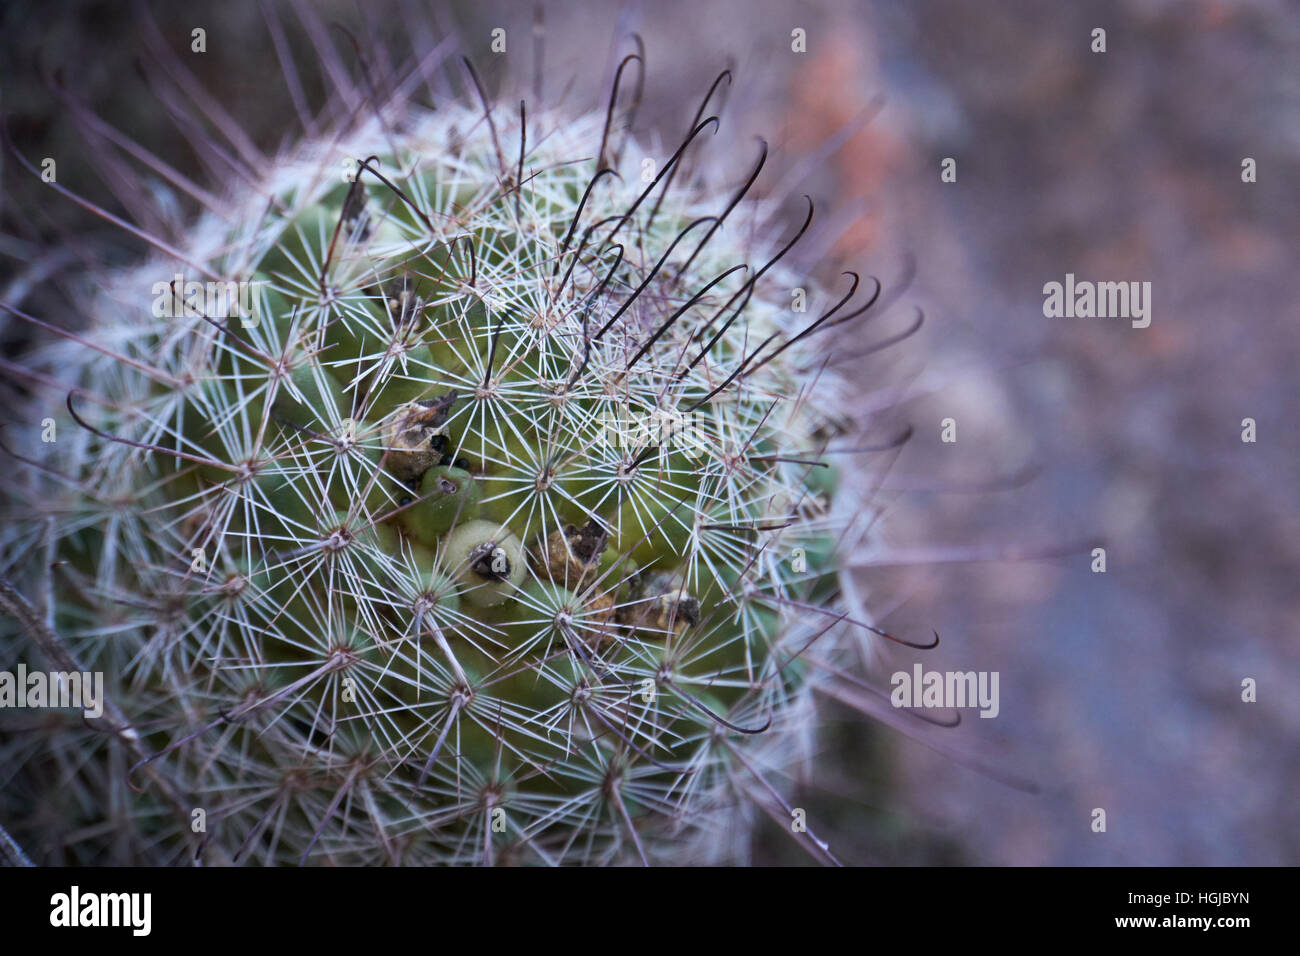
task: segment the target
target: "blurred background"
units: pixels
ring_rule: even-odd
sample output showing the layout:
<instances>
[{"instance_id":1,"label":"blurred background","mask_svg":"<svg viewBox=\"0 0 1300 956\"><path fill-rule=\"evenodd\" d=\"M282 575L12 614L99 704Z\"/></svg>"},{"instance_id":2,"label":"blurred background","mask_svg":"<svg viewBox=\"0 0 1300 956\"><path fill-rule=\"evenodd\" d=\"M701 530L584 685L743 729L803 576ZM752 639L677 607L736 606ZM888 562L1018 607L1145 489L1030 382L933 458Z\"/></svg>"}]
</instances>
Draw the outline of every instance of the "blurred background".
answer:
<instances>
[{"instance_id":1,"label":"blurred background","mask_svg":"<svg viewBox=\"0 0 1300 956\"><path fill-rule=\"evenodd\" d=\"M877 681L921 659L927 669L998 671L1001 713L937 736L956 757L828 703L813 776L794 801L844 862L867 864L1300 864L1300 308L1300 10L1284 0L1121 0L1064 4L749 0L543 3L539 32L531 3L312 3L311 7L395 59L443 44L472 56L502 106L540 94L545 102L603 108L615 64L643 37L647 68L637 135L670 153L720 69L734 69L722 121L737 182L751 167L759 133L773 149L757 191L801 211L804 191L819 201L819 220L798 265L828 284L849 267L879 275L898 298L848 350L905 327L915 306L929 321L907 344L847 367L863 387L862 408L916 431L881 480L880 562L861 574L887 629L944 636L940 648L917 657L885 651ZM269 154L301 134L294 97L317 103L331 70L359 77L341 34L312 37L300 15L304 3L7 3L0 11L0 103L9 137L31 162L55 156L61 185L165 235L191 208L106 146L113 135L61 98L60 89L186 175L220 188L223 175L170 119L166 91L175 87L157 44L187 52L193 28L205 28L207 51L183 63L226 109L226 120ZM0 299L61 325L79 324L74 292L89 262L131 262L142 244L44 188L6 153L0 160ZM1126 320L1044 318L1043 283L1078 278L1152 283L1152 325L1134 330ZM800 851L771 824L760 835L756 863L801 863ZM33 328L0 317L0 354L9 361L32 342ZM301 65L301 89L290 88L279 65L287 55ZM1093 539L1106 546L1107 572L1091 572ZM958 441L940 442L940 420L956 419ZM489 52L494 28L506 29L506 55ZM1007 774L1034 780L1036 794L1006 784ZM1092 809L1106 809L1107 832L1092 832ZM1240 440L1246 417L1257 422L1258 442ZM1257 703L1242 702L1243 679L1257 682ZM1242 161L1255 160L1257 182L1242 183ZM940 180L944 159L956 160L956 182ZM806 53L792 51L792 30L805 31ZM1094 29L1105 30L1106 52L1092 52Z\"/></svg>"}]
</instances>

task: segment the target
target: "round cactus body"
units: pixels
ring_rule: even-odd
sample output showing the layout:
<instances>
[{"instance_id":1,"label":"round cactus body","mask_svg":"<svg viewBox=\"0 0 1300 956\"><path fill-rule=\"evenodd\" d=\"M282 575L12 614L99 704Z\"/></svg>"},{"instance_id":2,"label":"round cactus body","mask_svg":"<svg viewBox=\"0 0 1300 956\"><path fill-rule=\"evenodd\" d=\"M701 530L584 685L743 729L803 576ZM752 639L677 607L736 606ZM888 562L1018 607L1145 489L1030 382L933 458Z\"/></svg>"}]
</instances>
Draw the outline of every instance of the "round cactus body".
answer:
<instances>
[{"instance_id":1,"label":"round cactus body","mask_svg":"<svg viewBox=\"0 0 1300 956\"><path fill-rule=\"evenodd\" d=\"M788 235L756 228L772 210L696 173L644 183L636 145L621 166L602 154L602 117L529 116L523 156L512 163L501 144L520 143L520 123L448 104L281 157L258 185L196 224L179 254L110 278L89 312L94 350L66 342L43 357L72 390L39 466L28 468L2 540L10 574L32 553L50 556L48 625L84 669L103 672L113 709L98 721L56 721L32 765L94 742L96 761L110 762L113 815L141 861L404 863L716 862L744 858L752 800L772 808L764 773L789 764L809 730L810 687L838 641L836 475L816 457L841 430L839 381L819 372L822 322L790 310L793 277L777 261ZM89 825L104 815L105 798L86 781L59 791L61 817Z\"/></svg>"}]
</instances>

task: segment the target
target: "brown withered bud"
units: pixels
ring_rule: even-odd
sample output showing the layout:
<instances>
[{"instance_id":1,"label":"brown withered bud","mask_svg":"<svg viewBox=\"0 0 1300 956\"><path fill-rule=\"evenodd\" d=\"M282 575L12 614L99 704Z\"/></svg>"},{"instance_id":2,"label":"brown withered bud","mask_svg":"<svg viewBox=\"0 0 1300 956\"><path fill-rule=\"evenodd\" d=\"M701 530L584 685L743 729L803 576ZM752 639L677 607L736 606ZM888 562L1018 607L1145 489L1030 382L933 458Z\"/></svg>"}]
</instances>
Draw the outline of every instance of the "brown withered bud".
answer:
<instances>
[{"instance_id":1,"label":"brown withered bud","mask_svg":"<svg viewBox=\"0 0 1300 956\"><path fill-rule=\"evenodd\" d=\"M452 407L458 396L456 391L452 390L440 398L409 403L399 408L391 417L385 431L386 469L400 480L409 484L418 481L425 472L441 460L447 441L444 429Z\"/></svg>"},{"instance_id":2,"label":"brown withered bud","mask_svg":"<svg viewBox=\"0 0 1300 956\"><path fill-rule=\"evenodd\" d=\"M546 567L552 580L572 584L584 579L591 580L608 541L608 533L593 520L582 526L567 525L562 529L551 533L547 540L546 553Z\"/></svg>"},{"instance_id":3,"label":"brown withered bud","mask_svg":"<svg viewBox=\"0 0 1300 956\"><path fill-rule=\"evenodd\" d=\"M698 624L700 620L700 607L698 599L675 586L672 590L660 593L651 608L652 625L663 632L681 631Z\"/></svg>"},{"instance_id":4,"label":"brown withered bud","mask_svg":"<svg viewBox=\"0 0 1300 956\"><path fill-rule=\"evenodd\" d=\"M666 634L683 631L698 624L701 618L701 607L698 599L689 592L680 578L659 574L639 575L631 591L635 592L635 604L627 606L624 615L624 622L651 632Z\"/></svg>"}]
</instances>

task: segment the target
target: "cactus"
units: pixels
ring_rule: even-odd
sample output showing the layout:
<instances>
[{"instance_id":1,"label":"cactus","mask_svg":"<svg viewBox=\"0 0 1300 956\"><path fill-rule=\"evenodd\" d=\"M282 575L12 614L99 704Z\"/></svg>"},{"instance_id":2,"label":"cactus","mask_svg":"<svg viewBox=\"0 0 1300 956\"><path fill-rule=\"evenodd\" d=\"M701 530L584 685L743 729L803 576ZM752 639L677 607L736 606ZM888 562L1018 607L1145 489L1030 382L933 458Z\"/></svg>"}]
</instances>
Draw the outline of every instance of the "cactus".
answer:
<instances>
[{"instance_id":1,"label":"cactus","mask_svg":"<svg viewBox=\"0 0 1300 956\"><path fill-rule=\"evenodd\" d=\"M644 183L637 143L610 149L607 117L505 112L444 102L429 113L410 105L280 156L257 183L193 225L187 243L127 272L98 276L88 329L25 360L68 388L65 416L43 390L26 436L48 415L57 440L24 440L0 538L10 645L57 668L103 672L108 706L98 720L50 711L5 739L17 833L83 831L60 859L345 864L720 862L744 860L756 807L791 829L779 778L815 730L812 692L828 662L855 649L867 626L845 630L840 554L857 502L821 454L848 426L844 382L823 370L823 332L862 313L842 292L813 291L807 316L791 311L791 288L808 285L780 260L807 227L759 230L773 209L708 171L675 176L717 122L705 119ZM794 828L817 856L829 856L814 834Z\"/></svg>"}]
</instances>

